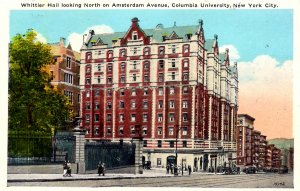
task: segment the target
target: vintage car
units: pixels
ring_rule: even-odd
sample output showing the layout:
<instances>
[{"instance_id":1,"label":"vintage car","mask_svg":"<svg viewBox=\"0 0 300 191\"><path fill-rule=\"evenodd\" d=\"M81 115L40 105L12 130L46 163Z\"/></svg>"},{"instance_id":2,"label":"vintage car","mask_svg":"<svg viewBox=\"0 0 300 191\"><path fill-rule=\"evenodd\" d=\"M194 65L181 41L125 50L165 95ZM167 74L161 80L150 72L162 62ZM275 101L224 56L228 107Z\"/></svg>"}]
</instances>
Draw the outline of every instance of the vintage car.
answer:
<instances>
[{"instance_id":1,"label":"vintage car","mask_svg":"<svg viewBox=\"0 0 300 191\"><path fill-rule=\"evenodd\" d=\"M286 166L281 166L278 171L279 175L280 174L288 173L288 167Z\"/></svg>"},{"instance_id":2,"label":"vintage car","mask_svg":"<svg viewBox=\"0 0 300 191\"><path fill-rule=\"evenodd\" d=\"M243 171L244 173L249 174L255 174L256 172L256 168L252 166L249 166L243 169Z\"/></svg>"}]
</instances>

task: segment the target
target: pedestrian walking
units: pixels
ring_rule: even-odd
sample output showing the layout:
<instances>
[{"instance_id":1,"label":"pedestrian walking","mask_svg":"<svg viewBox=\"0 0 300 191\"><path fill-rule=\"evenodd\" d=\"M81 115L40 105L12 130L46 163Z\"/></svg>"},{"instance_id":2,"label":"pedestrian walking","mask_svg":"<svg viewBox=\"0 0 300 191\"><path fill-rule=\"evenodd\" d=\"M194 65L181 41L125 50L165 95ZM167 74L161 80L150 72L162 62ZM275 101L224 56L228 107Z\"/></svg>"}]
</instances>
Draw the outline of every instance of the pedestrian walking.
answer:
<instances>
[{"instance_id":1,"label":"pedestrian walking","mask_svg":"<svg viewBox=\"0 0 300 191\"><path fill-rule=\"evenodd\" d=\"M63 166L63 175L64 177L67 176L67 172L68 166L67 165L67 161L64 161Z\"/></svg>"},{"instance_id":2,"label":"pedestrian walking","mask_svg":"<svg viewBox=\"0 0 300 191\"><path fill-rule=\"evenodd\" d=\"M169 162L166 167L167 173L168 175L169 173L170 167Z\"/></svg>"},{"instance_id":3,"label":"pedestrian walking","mask_svg":"<svg viewBox=\"0 0 300 191\"><path fill-rule=\"evenodd\" d=\"M98 172L99 177L102 173L103 176L105 176L105 168L104 163L99 162L98 167L97 165Z\"/></svg>"},{"instance_id":4,"label":"pedestrian walking","mask_svg":"<svg viewBox=\"0 0 300 191\"><path fill-rule=\"evenodd\" d=\"M188 172L190 176L191 174L191 165L188 165Z\"/></svg>"},{"instance_id":5,"label":"pedestrian walking","mask_svg":"<svg viewBox=\"0 0 300 191\"><path fill-rule=\"evenodd\" d=\"M174 169L174 165L172 163L171 165L171 174L173 174Z\"/></svg>"},{"instance_id":6,"label":"pedestrian walking","mask_svg":"<svg viewBox=\"0 0 300 191\"><path fill-rule=\"evenodd\" d=\"M71 164L69 160L67 163L67 171L66 175L71 177L72 176L71 173Z\"/></svg>"}]
</instances>

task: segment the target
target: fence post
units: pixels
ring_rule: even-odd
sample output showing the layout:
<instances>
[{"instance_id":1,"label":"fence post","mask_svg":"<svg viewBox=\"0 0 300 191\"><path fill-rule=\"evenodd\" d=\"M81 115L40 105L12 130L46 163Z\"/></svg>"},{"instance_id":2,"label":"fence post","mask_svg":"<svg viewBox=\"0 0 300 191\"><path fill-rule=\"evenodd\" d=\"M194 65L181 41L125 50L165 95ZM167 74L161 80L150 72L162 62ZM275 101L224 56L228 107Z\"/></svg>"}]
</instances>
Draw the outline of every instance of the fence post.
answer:
<instances>
[{"instance_id":1,"label":"fence post","mask_svg":"<svg viewBox=\"0 0 300 191\"><path fill-rule=\"evenodd\" d=\"M85 130L80 128L80 119L78 119L78 126L77 126L73 129L73 133L76 138L75 145L75 163L77 166L77 173L80 174L85 174L86 170L85 169Z\"/></svg>"}]
</instances>

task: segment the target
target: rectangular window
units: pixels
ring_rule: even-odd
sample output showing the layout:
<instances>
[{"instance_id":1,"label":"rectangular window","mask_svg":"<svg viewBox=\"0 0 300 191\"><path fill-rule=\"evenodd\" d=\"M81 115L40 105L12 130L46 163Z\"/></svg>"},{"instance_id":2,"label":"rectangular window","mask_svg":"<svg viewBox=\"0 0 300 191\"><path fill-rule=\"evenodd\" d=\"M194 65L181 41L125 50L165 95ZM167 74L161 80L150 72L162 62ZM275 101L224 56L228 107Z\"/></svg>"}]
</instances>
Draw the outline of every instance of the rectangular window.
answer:
<instances>
[{"instance_id":1,"label":"rectangular window","mask_svg":"<svg viewBox=\"0 0 300 191\"><path fill-rule=\"evenodd\" d=\"M164 74L163 73L159 73L158 80L158 82L163 82L164 80Z\"/></svg>"},{"instance_id":2,"label":"rectangular window","mask_svg":"<svg viewBox=\"0 0 300 191\"><path fill-rule=\"evenodd\" d=\"M158 127L157 129L157 133L158 135L162 135L162 127Z\"/></svg>"},{"instance_id":3,"label":"rectangular window","mask_svg":"<svg viewBox=\"0 0 300 191\"><path fill-rule=\"evenodd\" d=\"M107 120L109 123L112 119L111 114L107 114Z\"/></svg>"},{"instance_id":4,"label":"rectangular window","mask_svg":"<svg viewBox=\"0 0 300 191\"><path fill-rule=\"evenodd\" d=\"M96 90L95 96L98 97L100 93L99 90Z\"/></svg>"},{"instance_id":5,"label":"rectangular window","mask_svg":"<svg viewBox=\"0 0 300 191\"><path fill-rule=\"evenodd\" d=\"M95 105L95 109L98 110L99 108L100 107L98 102L96 102Z\"/></svg>"},{"instance_id":6,"label":"rectangular window","mask_svg":"<svg viewBox=\"0 0 300 191\"><path fill-rule=\"evenodd\" d=\"M90 108L90 103L88 101L86 104L86 109L89 110Z\"/></svg>"},{"instance_id":7,"label":"rectangular window","mask_svg":"<svg viewBox=\"0 0 300 191\"><path fill-rule=\"evenodd\" d=\"M64 82L68 83L73 84L73 75L68 73L65 73L64 76Z\"/></svg>"},{"instance_id":8,"label":"rectangular window","mask_svg":"<svg viewBox=\"0 0 300 191\"><path fill-rule=\"evenodd\" d=\"M122 135L124 134L124 128L123 127L119 127L119 134Z\"/></svg>"},{"instance_id":9,"label":"rectangular window","mask_svg":"<svg viewBox=\"0 0 300 191\"><path fill-rule=\"evenodd\" d=\"M158 95L163 95L163 87L159 87L158 90Z\"/></svg>"},{"instance_id":10,"label":"rectangular window","mask_svg":"<svg viewBox=\"0 0 300 191\"><path fill-rule=\"evenodd\" d=\"M131 94L132 96L136 96L136 89L134 88L131 89Z\"/></svg>"},{"instance_id":11,"label":"rectangular window","mask_svg":"<svg viewBox=\"0 0 300 191\"><path fill-rule=\"evenodd\" d=\"M143 135L147 135L147 127L143 127Z\"/></svg>"},{"instance_id":12,"label":"rectangular window","mask_svg":"<svg viewBox=\"0 0 300 191\"><path fill-rule=\"evenodd\" d=\"M145 100L143 102L143 108L146 108L144 109L148 108L148 102L149 101Z\"/></svg>"},{"instance_id":13,"label":"rectangular window","mask_svg":"<svg viewBox=\"0 0 300 191\"><path fill-rule=\"evenodd\" d=\"M112 95L112 90L111 89L107 89L107 97L113 96Z\"/></svg>"},{"instance_id":14,"label":"rectangular window","mask_svg":"<svg viewBox=\"0 0 300 191\"><path fill-rule=\"evenodd\" d=\"M111 135L111 127L107 127L107 132L106 130L107 135Z\"/></svg>"},{"instance_id":15,"label":"rectangular window","mask_svg":"<svg viewBox=\"0 0 300 191\"><path fill-rule=\"evenodd\" d=\"M169 127L169 135L174 135L174 127Z\"/></svg>"},{"instance_id":16,"label":"rectangular window","mask_svg":"<svg viewBox=\"0 0 300 191\"><path fill-rule=\"evenodd\" d=\"M162 108L163 106L163 100L159 100L158 103L158 108Z\"/></svg>"},{"instance_id":17,"label":"rectangular window","mask_svg":"<svg viewBox=\"0 0 300 191\"><path fill-rule=\"evenodd\" d=\"M159 46L159 52L158 53L159 55L163 55L165 53L165 49L162 45L160 48Z\"/></svg>"},{"instance_id":18,"label":"rectangular window","mask_svg":"<svg viewBox=\"0 0 300 191\"><path fill-rule=\"evenodd\" d=\"M170 148L174 148L174 141L171 141L169 142Z\"/></svg>"},{"instance_id":19,"label":"rectangular window","mask_svg":"<svg viewBox=\"0 0 300 191\"><path fill-rule=\"evenodd\" d=\"M101 69L101 64L98 64L97 67L97 69L100 73Z\"/></svg>"},{"instance_id":20,"label":"rectangular window","mask_svg":"<svg viewBox=\"0 0 300 191\"><path fill-rule=\"evenodd\" d=\"M170 113L169 116L169 120L170 122L174 122L175 116L174 118L174 113Z\"/></svg>"},{"instance_id":21,"label":"rectangular window","mask_svg":"<svg viewBox=\"0 0 300 191\"><path fill-rule=\"evenodd\" d=\"M144 140L143 143L143 147L147 147L147 140Z\"/></svg>"},{"instance_id":22,"label":"rectangular window","mask_svg":"<svg viewBox=\"0 0 300 191\"><path fill-rule=\"evenodd\" d=\"M133 125L131 128L131 134L134 135L135 133L135 127Z\"/></svg>"},{"instance_id":23,"label":"rectangular window","mask_svg":"<svg viewBox=\"0 0 300 191\"><path fill-rule=\"evenodd\" d=\"M101 77L99 75L97 78L97 82L98 84L101 83Z\"/></svg>"},{"instance_id":24,"label":"rectangular window","mask_svg":"<svg viewBox=\"0 0 300 191\"><path fill-rule=\"evenodd\" d=\"M183 93L186 94L188 93L188 88L189 87L185 86L183 88Z\"/></svg>"},{"instance_id":25,"label":"rectangular window","mask_svg":"<svg viewBox=\"0 0 300 191\"><path fill-rule=\"evenodd\" d=\"M184 149L185 148L187 147L187 141L183 141L182 144Z\"/></svg>"},{"instance_id":26,"label":"rectangular window","mask_svg":"<svg viewBox=\"0 0 300 191\"><path fill-rule=\"evenodd\" d=\"M172 45L171 48L173 54L176 53L176 45Z\"/></svg>"},{"instance_id":27,"label":"rectangular window","mask_svg":"<svg viewBox=\"0 0 300 191\"><path fill-rule=\"evenodd\" d=\"M111 102L107 102L107 108L109 111L112 107L112 106Z\"/></svg>"},{"instance_id":28,"label":"rectangular window","mask_svg":"<svg viewBox=\"0 0 300 191\"><path fill-rule=\"evenodd\" d=\"M108 71L112 71L112 64L110 64L106 67L108 67Z\"/></svg>"},{"instance_id":29,"label":"rectangular window","mask_svg":"<svg viewBox=\"0 0 300 191\"><path fill-rule=\"evenodd\" d=\"M186 81L188 80L188 73L183 73L183 80Z\"/></svg>"},{"instance_id":30,"label":"rectangular window","mask_svg":"<svg viewBox=\"0 0 300 191\"><path fill-rule=\"evenodd\" d=\"M183 100L182 105L183 103L182 107L184 108L188 108L188 101L187 100Z\"/></svg>"},{"instance_id":31,"label":"rectangular window","mask_svg":"<svg viewBox=\"0 0 300 191\"><path fill-rule=\"evenodd\" d=\"M148 75L144 75L144 82L149 82L149 76Z\"/></svg>"},{"instance_id":32,"label":"rectangular window","mask_svg":"<svg viewBox=\"0 0 300 191\"><path fill-rule=\"evenodd\" d=\"M159 60L159 69L163 69L164 67L164 60Z\"/></svg>"},{"instance_id":33,"label":"rectangular window","mask_svg":"<svg viewBox=\"0 0 300 191\"><path fill-rule=\"evenodd\" d=\"M90 78L86 78L86 84L89 85L91 84Z\"/></svg>"},{"instance_id":34,"label":"rectangular window","mask_svg":"<svg viewBox=\"0 0 300 191\"><path fill-rule=\"evenodd\" d=\"M112 77L107 77L107 83L110 84L112 83Z\"/></svg>"},{"instance_id":35,"label":"rectangular window","mask_svg":"<svg viewBox=\"0 0 300 191\"><path fill-rule=\"evenodd\" d=\"M131 121L134 122L136 121L136 114L131 114Z\"/></svg>"},{"instance_id":36,"label":"rectangular window","mask_svg":"<svg viewBox=\"0 0 300 191\"><path fill-rule=\"evenodd\" d=\"M89 122L90 120L90 116L91 115L87 114L86 114L85 118L86 116L86 121Z\"/></svg>"},{"instance_id":37,"label":"rectangular window","mask_svg":"<svg viewBox=\"0 0 300 191\"><path fill-rule=\"evenodd\" d=\"M120 89L120 96L124 96L125 94L125 93L124 89Z\"/></svg>"},{"instance_id":38,"label":"rectangular window","mask_svg":"<svg viewBox=\"0 0 300 191\"><path fill-rule=\"evenodd\" d=\"M143 122L147 122L148 119L148 115L147 114L143 114Z\"/></svg>"},{"instance_id":39,"label":"rectangular window","mask_svg":"<svg viewBox=\"0 0 300 191\"><path fill-rule=\"evenodd\" d=\"M187 122L188 120L188 114L187 113L183 113L182 116L182 118L183 122Z\"/></svg>"},{"instance_id":40,"label":"rectangular window","mask_svg":"<svg viewBox=\"0 0 300 191\"><path fill-rule=\"evenodd\" d=\"M99 128L97 127L95 127L94 132L95 135L98 135L99 133Z\"/></svg>"},{"instance_id":41,"label":"rectangular window","mask_svg":"<svg viewBox=\"0 0 300 191\"><path fill-rule=\"evenodd\" d=\"M125 70L125 66L126 66L124 62L122 62L120 66L120 67L122 71Z\"/></svg>"},{"instance_id":42,"label":"rectangular window","mask_svg":"<svg viewBox=\"0 0 300 191\"><path fill-rule=\"evenodd\" d=\"M163 120L163 114L159 113L158 116L158 122L162 122Z\"/></svg>"},{"instance_id":43,"label":"rectangular window","mask_svg":"<svg viewBox=\"0 0 300 191\"><path fill-rule=\"evenodd\" d=\"M131 108L135 108L136 106L136 102L135 101L131 101Z\"/></svg>"},{"instance_id":44,"label":"rectangular window","mask_svg":"<svg viewBox=\"0 0 300 191\"><path fill-rule=\"evenodd\" d=\"M66 66L67 68L71 68L71 58L69 57L67 57L67 62Z\"/></svg>"},{"instance_id":45,"label":"rectangular window","mask_svg":"<svg viewBox=\"0 0 300 191\"><path fill-rule=\"evenodd\" d=\"M169 106L170 108L174 108L175 106L175 101L174 100L170 100L169 102Z\"/></svg>"},{"instance_id":46,"label":"rectangular window","mask_svg":"<svg viewBox=\"0 0 300 191\"><path fill-rule=\"evenodd\" d=\"M124 101L120 101L119 104L120 102L119 106L120 108L124 108L125 106Z\"/></svg>"},{"instance_id":47,"label":"rectangular window","mask_svg":"<svg viewBox=\"0 0 300 191\"><path fill-rule=\"evenodd\" d=\"M172 59L171 63L171 67L174 68L176 67L176 64L175 59Z\"/></svg>"},{"instance_id":48,"label":"rectangular window","mask_svg":"<svg viewBox=\"0 0 300 191\"><path fill-rule=\"evenodd\" d=\"M175 72L172 72L171 75L171 79L174 80L175 80Z\"/></svg>"},{"instance_id":49,"label":"rectangular window","mask_svg":"<svg viewBox=\"0 0 300 191\"><path fill-rule=\"evenodd\" d=\"M99 114L95 114L95 122L99 122Z\"/></svg>"},{"instance_id":50,"label":"rectangular window","mask_svg":"<svg viewBox=\"0 0 300 191\"><path fill-rule=\"evenodd\" d=\"M157 142L157 147L160 148L162 147L162 142L163 141L159 140Z\"/></svg>"},{"instance_id":51,"label":"rectangular window","mask_svg":"<svg viewBox=\"0 0 300 191\"><path fill-rule=\"evenodd\" d=\"M134 81L134 83L137 79L136 74L133 74L132 78L133 76L132 81Z\"/></svg>"},{"instance_id":52,"label":"rectangular window","mask_svg":"<svg viewBox=\"0 0 300 191\"><path fill-rule=\"evenodd\" d=\"M182 135L187 135L187 127L183 127L182 130Z\"/></svg>"},{"instance_id":53,"label":"rectangular window","mask_svg":"<svg viewBox=\"0 0 300 191\"><path fill-rule=\"evenodd\" d=\"M175 93L175 89L174 86L171 86L170 89L170 94L174 94Z\"/></svg>"},{"instance_id":54,"label":"rectangular window","mask_svg":"<svg viewBox=\"0 0 300 191\"><path fill-rule=\"evenodd\" d=\"M148 88L144 88L144 95L148 95Z\"/></svg>"},{"instance_id":55,"label":"rectangular window","mask_svg":"<svg viewBox=\"0 0 300 191\"><path fill-rule=\"evenodd\" d=\"M123 74L120 78L120 83L125 83L125 76Z\"/></svg>"},{"instance_id":56,"label":"rectangular window","mask_svg":"<svg viewBox=\"0 0 300 191\"><path fill-rule=\"evenodd\" d=\"M135 60L132 65L132 69L134 70L137 69L137 62Z\"/></svg>"},{"instance_id":57,"label":"rectangular window","mask_svg":"<svg viewBox=\"0 0 300 191\"><path fill-rule=\"evenodd\" d=\"M119 117L119 122L123 122L124 120L124 114L120 114Z\"/></svg>"}]
</instances>

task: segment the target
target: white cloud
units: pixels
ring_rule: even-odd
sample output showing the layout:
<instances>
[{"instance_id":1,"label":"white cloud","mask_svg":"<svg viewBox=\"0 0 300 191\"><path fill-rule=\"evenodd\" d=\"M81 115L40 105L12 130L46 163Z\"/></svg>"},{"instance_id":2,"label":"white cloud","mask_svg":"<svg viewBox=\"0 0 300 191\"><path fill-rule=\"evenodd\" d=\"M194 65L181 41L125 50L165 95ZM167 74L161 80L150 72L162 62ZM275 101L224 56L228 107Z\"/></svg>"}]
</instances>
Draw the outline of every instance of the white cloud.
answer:
<instances>
[{"instance_id":1,"label":"white cloud","mask_svg":"<svg viewBox=\"0 0 300 191\"><path fill-rule=\"evenodd\" d=\"M229 50L229 55L231 62L233 61L237 61L240 57L239 53L236 47L232 45L224 45L220 47L219 50L221 52L225 52L227 47Z\"/></svg>"},{"instance_id":2,"label":"white cloud","mask_svg":"<svg viewBox=\"0 0 300 191\"><path fill-rule=\"evenodd\" d=\"M112 28L110 26L106 25L95 25L97 26L92 26L88 28L82 33L71 33L68 37L68 41L71 45L73 49L74 50L79 52L81 47L83 43L83 40L84 34L88 34L90 30L94 30L95 32L95 34L99 34L112 33L114 32Z\"/></svg>"},{"instance_id":3,"label":"white cloud","mask_svg":"<svg viewBox=\"0 0 300 191\"><path fill-rule=\"evenodd\" d=\"M39 34L36 30L35 32L37 33L36 40L41 42L42 43L46 44L47 43L47 39L40 33Z\"/></svg>"},{"instance_id":4,"label":"white cloud","mask_svg":"<svg viewBox=\"0 0 300 191\"><path fill-rule=\"evenodd\" d=\"M273 138L281 136L284 137L291 137L292 117L292 102L293 72L292 67L293 63L290 59L281 63L275 59L268 55L260 55L250 62L238 62L239 80L239 113L247 113L256 118L255 123L255 129L261 130L267 134L268 138Z\"/></svg>"}]
</instances>

